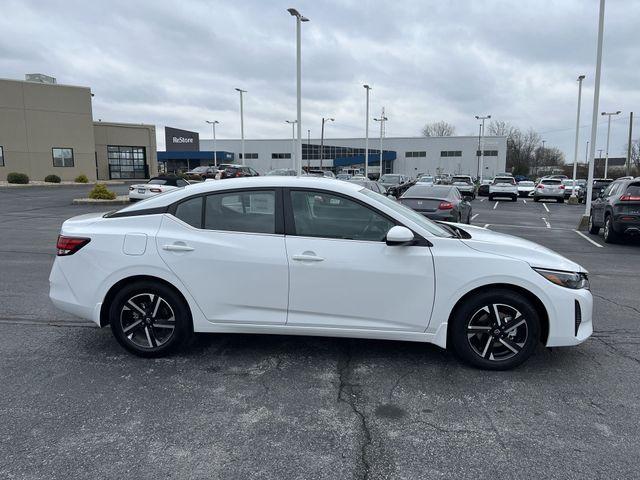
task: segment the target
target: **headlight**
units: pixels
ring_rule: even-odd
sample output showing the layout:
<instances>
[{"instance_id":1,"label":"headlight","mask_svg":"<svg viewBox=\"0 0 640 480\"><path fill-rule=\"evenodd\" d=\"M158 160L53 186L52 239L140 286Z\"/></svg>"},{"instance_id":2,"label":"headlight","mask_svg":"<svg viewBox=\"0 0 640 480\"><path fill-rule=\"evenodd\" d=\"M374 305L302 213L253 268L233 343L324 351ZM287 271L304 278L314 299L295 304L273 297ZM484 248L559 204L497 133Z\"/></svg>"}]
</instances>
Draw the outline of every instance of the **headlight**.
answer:
<instances>
[{"instance_id":1,"label":"headlight","mask_svg":"<svg viewBox=\"0 0 640 480\"><path fill-rule=\"evenodd\" d=\"M560 286L572 289L589 289L589 283L587 274L579 272L568 272L535 268L534 270L551 282Z\"/></svg>"}]
</instances>

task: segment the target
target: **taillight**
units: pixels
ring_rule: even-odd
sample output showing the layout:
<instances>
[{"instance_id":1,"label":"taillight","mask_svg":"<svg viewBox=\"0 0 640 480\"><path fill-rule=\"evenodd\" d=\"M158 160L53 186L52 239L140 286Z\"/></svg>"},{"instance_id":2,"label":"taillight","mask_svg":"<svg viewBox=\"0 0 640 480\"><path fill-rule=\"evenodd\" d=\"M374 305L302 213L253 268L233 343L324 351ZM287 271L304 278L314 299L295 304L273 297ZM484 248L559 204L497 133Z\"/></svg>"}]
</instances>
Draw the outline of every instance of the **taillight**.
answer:
<instances>
[{"instance_id":1,"label":"taillight","mask_svg":"<svg viewBox=\"0 0 640 480\"><path fill-rule=\"evenodd\" d=\"M541 184L540 183L537 187L537 188L542 189L545 187Z\"/></svg>"},{"instance_id":2,"label":"taillight","mask_svg":"<svg viewBox=\"0 0 640 480\"><path fill-rule=\"evenodd\" d=\"M159 193L163 192L162 191L162 189L158 188L150 188L150 192Z\"/></svg>"},{"instance_id":3,"label":"taillight","mask_svg":"<svg viewBox=\"0 0 640 480\"><path fill-rule=\"evenodd\" d=\"M561 189L565 189L565 186L564 185L560 185L559 188Z\"/></svg>"},{"instance_id":4,"label":"taillight","mask_svg":"<svg viewBox=\"0 0 640 480\"><path fill-rule=\"evenodd\" d=\"M640 196L635 196L628 194L623 194L620 198L621 201L640 201Z\"/></svg>"},{"instance_id":5,"label":"taillight","mask_svg":"<svg viewBox=\"0 0 640 480\"><path fill-rule=\"evenodd\" d=\"M64 256L71 255L75 253L84 246L90 242L90 238L78 237L70 237L59 235L57 241L56 247L58 256Z\"/></svg>"},{"instance_id":6,"label":"taillight","mask_svg":"<svg viewBox=\"0 0 640 480\"><path fill-rule=\"evenodd\" d=\"M453 209L453 204L449 203L451 202L441 201L438 207L438 209L442 210L446 210Z\"/></svg>"}]
</instances>

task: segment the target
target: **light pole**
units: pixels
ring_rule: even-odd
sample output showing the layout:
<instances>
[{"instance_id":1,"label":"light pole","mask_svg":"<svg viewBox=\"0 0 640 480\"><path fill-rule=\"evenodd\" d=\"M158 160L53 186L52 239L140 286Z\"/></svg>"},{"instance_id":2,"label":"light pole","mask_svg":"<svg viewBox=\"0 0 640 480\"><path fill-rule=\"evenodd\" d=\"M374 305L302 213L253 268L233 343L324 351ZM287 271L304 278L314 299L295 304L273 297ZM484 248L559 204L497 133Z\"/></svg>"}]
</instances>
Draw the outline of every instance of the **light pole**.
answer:
<instances>
[{"instance_id":1,"label":"light pole","mask_svg":"<svg viewBox=\"0 0 640 480\"><path fill-rule=\"evenodd\" d=\"M321 133L320 156L320 169L322 169L323 156L324 138L324 128L325 122L330 121L335 121L335 119L333 118L324 118L323 116L322 120Z\"/></svg>"},{"instance_id":2,"label":"light pole","mask_svg":"<svg viewBox=\"0 0 640 480\"><path fill-rule=\"evenodd\" d=\"M602 112L601 115L608 117L608 122L607 137L605 155L605 161L604 178L607 178L608 169L609 149L610 132L611 120L611 116L615 115L619 115L622 111L618 111L614 112Z\"/></svg>"},{"instance_id":3,"label":"light pole","mask_svg":"<svg viewBox=\"0 0 640 480\"><path fill-rule=\"evenodd\" d=\"M585 200L585 213L578 227L583 229L587 225L591 210L591 203L593 187L594 160L597 131L597 116L599 108L599 99L601 72L604 22L605 0L600 0L597 45L596 66L594 86L594 91L592 115L590 139L589 164L588 169L587 190Z\"/></svg>"},{"instance_id":4,"label":"light pole","mask_svg":"<svg viewBox=\"0 0 640 480\"><path fill-rule=\"evenodd\" d=\"M301 128L301 22L307 22L310 20L303 16L294 8L290 8L286 10L293 16L296 17L296 52L297 66L296 70L297 74L297 139L298 143L297 148L296 157L300 159L300 163L296 166L296 170L299 175L302 173L302 151Z\"/></svg>"},{"instance_id":5,"label":"light pole","mask_svg":"<svg viewBox=\"0 0 640 480\"><path fill-rule=\"evenodd\" d=\"M311 151L310 134L310 129L308 129L308 146L307 150L308 154L307 165L308 170L310 170Z\"/></svg>"},{"instance_id":6,"label":"light pole","mask_svg":"<svg viewBox=\"0 0 640 480\"><path fill-rule=\"evenodd\" d=\"M244 165L245 163L245 152L244 131L243 108L243 93L246 93L246 91L239 88L234 89L239 92L240 96L240 109L241 131L241 164Z\"/></svg>"},{"instance_id":7,"label":"light pole","mask_svg":"<svg viewBox=\"0 0 640 480\"><path fill-rule=\"evenodd\" d=\"M577 79L579 85L578 92L578 104L577 108L576 131L575 135L574 156L573 177L572 188L572 192L569 198L569 204L576 204L578 198L576 194L576 186L577 164L578 151L579 133L579 126L581 105L581 101L582 83L586 75L580 75Z\"/></svg>"},{"instance_id":8,"label":"light pole","mask_svg":"<svg viewBox=\"0 0 640 480\"><path fill-rule=\"evenodd\" d=\"M479 124L478 146L477 155L477 175L476 177L479 182L480 176L480 160L481 150L480 152L481 144L482 128L482 124Z\"/></svg>"},{"instance_id":9,"label":"light pole","mask_svg":"<svg viewBox=\"0 0 640 480\"><path fill-rule=\"evenodd\" d=\"M286 120L285 123L290 124L292 128L292 156L294 165L294 169L297 169L297 159L295 145L295 125L297 124L297 120Z\"/></svg>"},{"instance_id":10,"label":"light pole","mask_svg":"<svg viewBox=\"0 0 640 480\"><path fill-rule=\"evenodd\" d=\"M380 118L374 118L374 121L380 122L380 157L379 155L380 163L380 178L384 174L383 167L383 144L384 128L384 124L388 119L384 113L384 108L383 106Z\"/></svg>"},{"instance_id":11,"label":"light pole","mask_svg":"<svg viewBox=\"0 0 640 480\"><path fill-rule=\"evenodd\" d=\"M368 172L369 140L369 99L371 87L366 84L362 86L366 89L366 111L365 134L365 177L368 178Z\"/></svg>"},{"instance_id":12,"label":"light pole","mask_svg":"<svg viewBox=\"0 0 640 480\"><path fill-rule=\"evenodd\" d=\"M211 125L212 126L213 138L213 148L214 166L218 167L217 166L217 156L216 141L216 137L215 128L216 124L219 124L219 121L216 120L212 121L206 120L206 123Z\"/></svg>"},{"instance_id":13,"label":"light pole","mask_svg":"<svg viewBox=\"0 0 640 480\"><path fill-rule=\"evenodd\" d=\"M480 181L481 183L483 178L484 162L484 144L485 124L485 120L490 119L491 115L482 116L476 115L475 118L482 121L481 128L481 142L480 149L481 153L480 158Z\"/></svg>"}]
</instances>

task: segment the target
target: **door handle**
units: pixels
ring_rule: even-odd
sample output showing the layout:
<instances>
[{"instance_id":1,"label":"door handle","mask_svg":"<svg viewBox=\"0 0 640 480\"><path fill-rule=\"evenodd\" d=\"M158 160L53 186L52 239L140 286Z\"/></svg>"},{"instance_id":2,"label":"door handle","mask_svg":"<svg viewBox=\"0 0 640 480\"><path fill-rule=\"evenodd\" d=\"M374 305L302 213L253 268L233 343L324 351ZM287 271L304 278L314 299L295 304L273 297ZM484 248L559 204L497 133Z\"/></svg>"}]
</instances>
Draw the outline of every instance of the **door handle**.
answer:
<instances>
[{"instance_id":1,"label":"door handle","mask_svg":"<svg viewBox=\"0 0 640 480\"><path fill-rule=\"evenodd\" d=\"M317 262L324 261L324 258L314 255L306 254L302 254L300 255L294 255L292 256L292 260L296 261L311 262Z\"/></svg>"},{"instance_id":2,"label":"door handle","mask_svg":"<svg viewBox=\"0 0 640 480\"><path fill-rule=\"evenodd\" d=\"M169 244L162 247L164 250L171 251L176 251L187 252L192 251L195 249L194 248L184 244Z\"/></svg>"}]
</instances>

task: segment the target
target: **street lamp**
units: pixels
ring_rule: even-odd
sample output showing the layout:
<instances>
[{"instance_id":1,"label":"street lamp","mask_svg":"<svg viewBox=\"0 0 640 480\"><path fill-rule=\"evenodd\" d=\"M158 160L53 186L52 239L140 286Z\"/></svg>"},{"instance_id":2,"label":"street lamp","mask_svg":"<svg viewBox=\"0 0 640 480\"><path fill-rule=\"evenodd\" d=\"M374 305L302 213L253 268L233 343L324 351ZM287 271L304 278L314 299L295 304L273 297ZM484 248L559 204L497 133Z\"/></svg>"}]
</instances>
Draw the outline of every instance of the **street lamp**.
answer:
<instances>
[{"instance_id":1,"label":"street lamp","mask_svg":"<svg viewBox=\"0 0 640 480\"><path fill-rule=\"evenodd\" d=\"M307 150L308 154L307 163L308 170L310 170L311 152L310 133L310 129L308 129L308 145ZM302 163L302 158L301 161Z\"/></svg>"},{"instance_id":2,"label":"street lamp","mask_svg":"<svg viewBox=\"0 0 640 480\"><path fill-rule=\"evenodd\" d=\"M324 138L324 126L327 121L335 121L335 119L333 118L324 118L323 116L322 120L321 133L320 156L320 169L322 169L323 154Z\"/></svg>"},{"instance_id":3,"label":"street lamp","mask_svg":"<svg viewBox=\"0 0 640 480\"><path fill-rule=\"evenodd\" d=\"M604 178L607 178L608 169L609 149L610 130L611 122L611 116L615 115L619 115L622 111L618 111L614 112L601 112L601 116L608 116L608 124L607 137L605 155L605 161Z\"/></svg>"},{"instance_id":4,"label":"street lamp","mask_svg":"<svg viewBox=\"0 0 640 480\"><path fill-rule=\"evenodd\" d=\"M383 168L383 144L384 128L384 124L388 119L384 113L384 106L382 109L380 118L374 118L374 121L380 122L380 157L379 155L380 163L380 179L384 173Z\"/></svg>"},{"instance_id":5,"label":"street lamp","mask_svg":"<svg viewBox=\"0 0 640 480\"><path fill-rule=\"evenodd\" d=\"M219 121L215 120L213 121L205 120L206 123L211 125L212 126L213 138L213 148L214 166L218 167L217 166L217 156L216 141L216 137L215 128L216 124L219 124Z\"/></svg>"},{"instance_id":6,"label":"street lamp","mask_svg":"<svg viewBox=\"0 0 640 480\"><path fill-rule=\"evenodd\" d=\"M485 124L485 120L490 119L491 115L482 116L476 115L475 118L482 121L481 128L481 142L480 150L481 154L480 175L480 181L481 183L483 178L484 162L484 144Z\"/></svg>"},{"instance_id":7,"label":"street lamp","mask_svg":"<svg viewBox=\"0 0 640 480\"><path fill-rule=\"evenodd\" d=\"M293 16L296 17L296 35L297 81L297 136L298 144L296 157L300 159L300 164L295 166L298 174L301 174L302 166L302 152L301 129L301 22L307 22L310 20L303 16L294 8L290 8L286 10Z\"/></svg>"},{"instance_id":8,"label":"street lamp","mask_svg":"<svg viewBox=\"0 0 640 480\"><path fill-rule=\"evenodd\" d=\"M239 88L234 89L239 92L240 96L240 106L241 128L241 164L244 165L245 161L245 154L244 131L243 108L243 93L246 93L246 91Z\"/></svg>"},{"instance_id":9,"label":"street lamp","mask_svg":"<svg viewBox=\"0 0 640 480\"><path fill-rule=\"evenodd\" d=\"M366 89L366 111L365 134L365 177L368 178L368 173L369 141L369 99L371 87L366 84L362 86Z\"/></svg>"},{"instance_id":10,"label":"street lamp","mask_svg":"<svg viewBox=\"0 0 640 480\"><path fill-rule=\"evenodd\" d=\"M286 120L285 123L290 124L291 124L292 130L292 154L294 161L294 169L296 169L297 163L297 159L295 149L295 125L297 124L297 120Z\"/></svg>"},{"instance_id":11,"label":"street lamp","mask_svg":"<svg viewBox=\"0 0 640 480\"><path fill-rule=\"evenodd\" d=\"M577 79L579 85L578 92L578 103L577 110L576 131L575 135L574 156L573 177L572 188L572 192L569 198L569 204L576 204L578 198L576 194L576 186L577 164L578 151L579 133L579 125L580 117L581 101L582 83L586 75L580 75Z\"/></svg>"}]
</instances>

